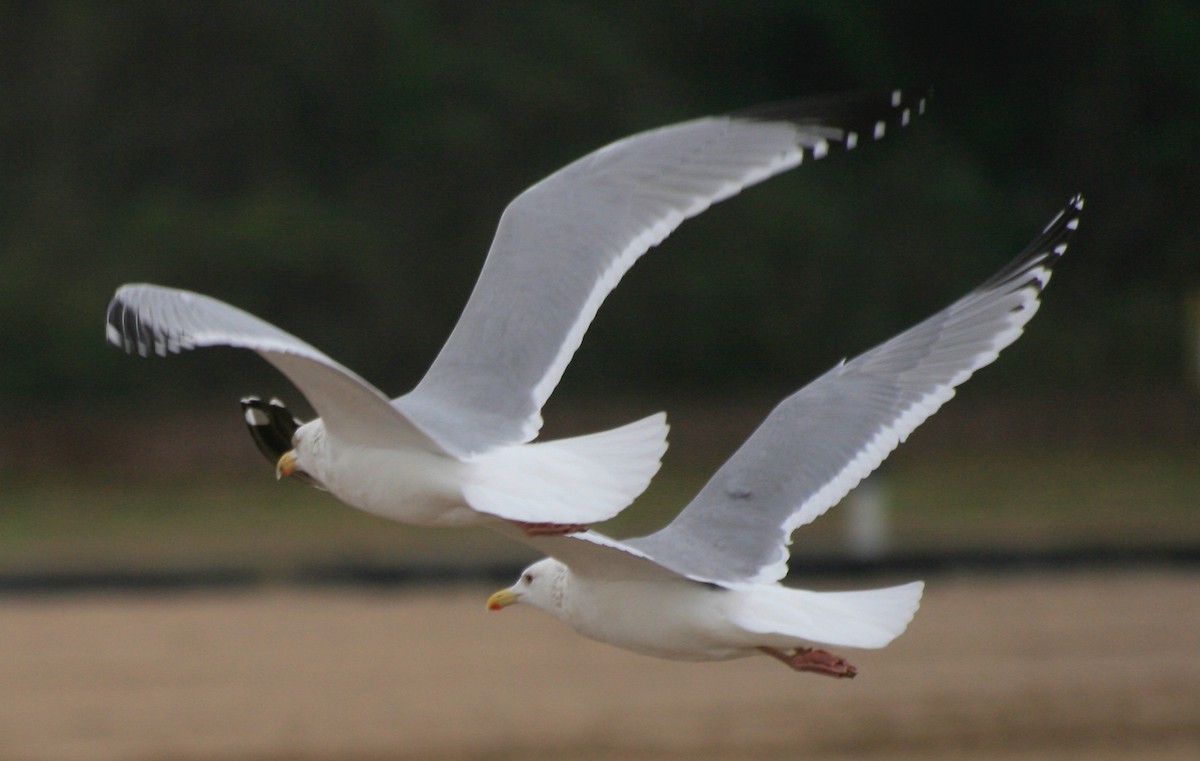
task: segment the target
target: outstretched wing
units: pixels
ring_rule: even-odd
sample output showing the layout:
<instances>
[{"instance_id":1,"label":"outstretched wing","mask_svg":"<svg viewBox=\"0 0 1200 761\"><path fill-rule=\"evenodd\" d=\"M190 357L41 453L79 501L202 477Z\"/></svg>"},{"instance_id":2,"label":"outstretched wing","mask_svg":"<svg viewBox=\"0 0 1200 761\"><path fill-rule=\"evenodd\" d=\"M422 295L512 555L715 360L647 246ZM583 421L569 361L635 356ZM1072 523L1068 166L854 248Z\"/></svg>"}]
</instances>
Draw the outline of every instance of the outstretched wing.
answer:
<instances>
[{"instance_id":1,"label":"outstretched wing","mask_svg":"<svg viewBox=\"0 0 1200 761\"><path fill-rule=\"evenodd\" d=\"M799 164L804 157L821 158L837 144L849 149L864 141L882 137L889 128L905 125L925 108L926 92L911 94L896 90L797 101L692 121L634 135L581 158L524 191L505 210L477 284L455 329L423 380L395 404L444 447L463 456L534 438L541 426L541 411L602 302L633 263L685 220L746 187Z\"/></svg>"},{"instance_id":2,"label":"outstretched wing","mask_svg":"<svg viewBox=\"0 0 1200 761\"><path fill-rule=\"evenodd\" d=\"M781 403L670 525L649 536L626 541L628 545L681 574L717 581L775 581L786 575L790 533L831 508L887 457L914 429L937 410L973 372L995 360L1001 350L1017 339L1039 306L1039 297L1078 222L1084 199L1076 195L1022 254L976 289L941 312L849 362L841 363Z\"/></svg>"},{"instance_id":3,"label":"outstretched wing","mask_svg":"<svg viewBox=\"0 0 1200 761\"><path fill-rule=\"evenodd\" d=\"M284 331L240 309L202 294L147 284L128 284L118 289L107 309L106 339L114 345L145 356L152 352L162 355L203 346L226 346L254 350L289 377L325 422L327 430L346 441L364 444L405 444L440 451L436 444L412 425L379 390L315 348Z\"/></svg>"}]
</instances>

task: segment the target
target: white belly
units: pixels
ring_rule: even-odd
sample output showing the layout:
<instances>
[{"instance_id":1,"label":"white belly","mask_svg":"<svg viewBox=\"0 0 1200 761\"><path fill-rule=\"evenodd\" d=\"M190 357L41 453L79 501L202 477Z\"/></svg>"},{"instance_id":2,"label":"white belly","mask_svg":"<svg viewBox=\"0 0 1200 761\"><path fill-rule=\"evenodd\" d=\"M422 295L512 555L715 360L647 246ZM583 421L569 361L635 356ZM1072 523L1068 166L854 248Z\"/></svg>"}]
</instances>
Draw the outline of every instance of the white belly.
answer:
<instances>
[{"instance_id":1,"label":"white belly","mask_svg":"<svg viewBox=\"0 0 1200 761\"><path fill-rule=\"evenodd\" d=\"M445 526L468 525L485 521L486 517L468 507L463 499L462 486L472 466L452 457L423 450L382 449L354 446L330 446L329 461L321 479L330 492L349 505L386 518L418 525Z\"/></svg>"},{"instance_id":2,"label":"white belly","mask_svg":"<svg viewBox=\"0 0 1200 761\"><path fill-rule=\"evenodd\" d=\"M581 634L637 653L675 660L723 660L752 654L754 650L743 641L742 632L731 625L724 609L732 602L729 596L736 593L682 580L677 582L595 582L572 576L569 608L566 612L566 621Z\"/></svg>"}]
</instances>

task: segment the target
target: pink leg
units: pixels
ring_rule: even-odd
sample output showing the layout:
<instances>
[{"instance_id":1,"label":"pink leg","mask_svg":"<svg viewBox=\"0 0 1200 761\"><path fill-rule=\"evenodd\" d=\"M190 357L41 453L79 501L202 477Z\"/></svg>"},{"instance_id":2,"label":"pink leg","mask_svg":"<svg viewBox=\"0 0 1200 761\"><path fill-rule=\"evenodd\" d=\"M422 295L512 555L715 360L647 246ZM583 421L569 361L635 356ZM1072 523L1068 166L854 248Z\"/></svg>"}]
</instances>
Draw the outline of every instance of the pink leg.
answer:
<instances>
[{"instance_id":1,"label":"pink leg","mask_svg":"<svg viewBox=\"0 0 1200 761\"><path fill-rule=\"evenodd\" d=\"M769 647L760 647L759 650L781 661L796 671L807 671L837 678L854 678L858 669L841 657L824 650L813 648L796 648L788 652Z\"/></svg>"},{"instance_id":2,"label":"pink leg","mask_svg":"<svg viewBox=\"0 0 1200 761\"><path fill-rule=\"evenodd\" d=\"M518 526L529 536L559 536L588 530L588 524L560 524L548 522L530 522L512 521Z\"/></svg>"}]
</instances>

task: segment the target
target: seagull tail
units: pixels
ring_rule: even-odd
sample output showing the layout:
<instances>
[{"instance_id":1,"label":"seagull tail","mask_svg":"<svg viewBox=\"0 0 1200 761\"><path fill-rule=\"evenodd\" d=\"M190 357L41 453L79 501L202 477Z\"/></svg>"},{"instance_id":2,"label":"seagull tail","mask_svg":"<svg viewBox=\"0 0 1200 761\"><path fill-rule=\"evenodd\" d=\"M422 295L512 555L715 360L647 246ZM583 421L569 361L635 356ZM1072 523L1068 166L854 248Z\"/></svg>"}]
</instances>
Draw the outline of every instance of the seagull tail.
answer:
<instances>
[{"instance_id":1,"label":"seagull tail","mask_svg":"<svg viewBox=\"0 0 1200 761\"><path fill-rule=\"evenodd\" d=\"M818 592L789 588L777 585L757 585L748 588L744 605L733 615L734 622L750 632L796 638L804 641L831 645L865 648L882 648L905 631L919 606L924 586L923 582L917 582L881 589L845 592Z\"/></svg>"},{"instance_id":2,"label":"seagull tail","mask_svg":"<svg viewBox=\"0 0 1200 761\"><path fill-rule=\"evenodd\" d=\"M474 475L464 488L464 497L474 509L511 520L531 523L588 524L605 520L616 515L644 491L658 470L667 447L668 427L665 414L659 413L618 428L588 435L539 443L503 447L484 454L476 461Z\"/></svg>"}]
</instances>

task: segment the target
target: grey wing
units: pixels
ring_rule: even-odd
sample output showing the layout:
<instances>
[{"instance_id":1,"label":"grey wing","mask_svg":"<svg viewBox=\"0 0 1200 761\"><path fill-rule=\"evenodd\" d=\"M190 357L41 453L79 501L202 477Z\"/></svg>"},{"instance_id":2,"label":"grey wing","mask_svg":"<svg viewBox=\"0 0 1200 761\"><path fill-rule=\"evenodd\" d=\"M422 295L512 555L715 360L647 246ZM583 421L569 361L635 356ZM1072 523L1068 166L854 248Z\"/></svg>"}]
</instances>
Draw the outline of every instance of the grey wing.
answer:
<instances>
[{"instance_id":1,"label":"grey wing","mask_svg":"<svg viewBox=\"0 0 1200 761\"><path fill-rule=\"evenodd\" d=\"M441 451L411 424L378 389L307 343L249 313L218 300L192 292L146 284L129 284L118 288L107 310L106 340L130 353L164 355L203 346L226 346L254 350L283 372L300 390L324 421L327 429L347 441L359 443L409 444Z\"/></svg>"},{"instance_id":2,"label":"grey wing","mask_svg":"<svg viewBox=\"0 0 1200 761\"><path fill-rule=\"evenodd\" d=\"M493 526L500 533L556 559L568 566L573 574L612 580L660 581L678 580L687 576L669 569L627 543L590 530L563 535L546 535L532 536L510 523ZM708 581L705 579L693 579L697 581Z\"/></svg>"},{"instance_id":3,"label":"grey wing","mask_svg":"<svg viewBox=\"0 0 1200 761\"><path fill-rule=\"evenodd\" d=\"M540 412L604 299L634 262L686 219L751 185L799 164L805 156L821 158L835 145L850 146L883 136L888 126L900 126L925 109L925 92L882 91L780 104L718 117L704 118L634 135L577 160L521 193L505 210L477 284L451 336L417 388L395 401L404 413L447 448L463 455L533 439L542 425Z\"/></svg>"},{"instance_id":4,"label":"grey wing","mask_svg":"<svg viewBox=\"0 0 1200 761\"><path fill-rule=\"evenodd\" d=\"M790 532L824 513L874 470L899 443L955 393L954 389L1016 339L1037 310L1041 293L1077 222L1084 201L1077 195L1022 254L975 290L937 314L849 362L841 363L781 403L670 525L655 533L626 543L677 572L714 581L775 581L786 575Z\"/></svg>"}]
</instances>

